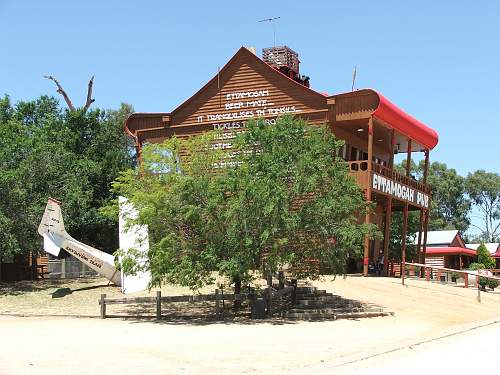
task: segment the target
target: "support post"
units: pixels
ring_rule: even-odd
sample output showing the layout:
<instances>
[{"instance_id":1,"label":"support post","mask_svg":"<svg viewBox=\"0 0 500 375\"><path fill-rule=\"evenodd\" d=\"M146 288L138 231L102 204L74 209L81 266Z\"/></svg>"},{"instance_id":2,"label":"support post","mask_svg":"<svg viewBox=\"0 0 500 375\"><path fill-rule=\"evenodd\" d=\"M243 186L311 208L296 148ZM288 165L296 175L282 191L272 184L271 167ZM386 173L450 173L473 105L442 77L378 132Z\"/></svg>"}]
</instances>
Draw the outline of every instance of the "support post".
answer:
<instances>
[{"instance_id":1,"label":"support post","mask_svg":"<svg viewBox=\"0 0 500 375\"><path fill-rule=\"evenodd\" d=\"M402 244L402 258L401 271L402 285L404 285L405 275L406 252L406 238L407 234L408 218L408 205L409 204L405 203L403 213L403 223Z\"/></svg>"},{"instance_id":2,"label":"support post","mask_svg":"<svg viewBox=\"0 0 500 375\"><path fill-rule=\"evenodd\" d=\"M216 289L215 291L216 309L216 319L221 321L222 315L220 307L220 298L219 289Z\"/></svg>"},{"instance_id":3,"label":"support post","mask_svg":"<svg viewBox=\"0 0 500 375\"><path fill-rule=\"evenodd\" d=\"M384 236L384 275L388 277L388 258L391 229L392 215L392 198L388 196L387 200L386 211L385 221Z\"/></svg>"},{"instance_id":4,"label":"support post","mask_svg":"<svg viewBox=\"0 0 500 375\"><path fill-rule=\"evenodd\" d=\"M424 218L424 210L420 208L419 223L419 228L417 244L417 258L419 262L419 263L423 263L422 255L421 251L422 237L423 226ZM423 273L421 273L421 274L416 277L423 277Z\"/></svg>"},{"instance_id":5,"label":"support post","mask_svg":"<svg viewBox=\"0 0 500 375\"><path fill-rule=\"evenodd\" d=\"M61 276L59 276L63 279L66 278L66 259L68 258L65 258L61 259Z\"/></svg>"},{"instance_id":6,"label":"support post","mask_svg":"<svg viewBox=\"0 0 500 375\"><path fill-rule=\"evenodd\" d=\"M156 319L161 319L161 291L157 291L156 294Z\"/></svg>"},{"instance_id":7,"label":"support post","mask_svg":"<svg viewBox=\"0 0 500 375\"><path fill-rule=\"evenodd\" d=\"M371 176L372 170L373 148L373 119L374 118L370 117L368 123L368 149L367 174L369 183L366 187L366 198L367 202L371 202ZM364 244L363 267L363 275L366 276L368 275L369 251L370 240L368 234L365 238ZM365 224L370 223L370 213L367 209L365 216Z\"/></svg>"},{"instance_id":8,"label":"support post","mask_svg":"<svg viewBox=\"0 0 500 375\"><path fill-rule=\"evenodd\" d=\"M423 235L422 254L423 259L421 263L426 264L426 255L427 239L427 235L429 219L429 210L428 208L425 212L424 224Z\"/></svg>"},{"instance_id":9,"label":"support post","mask_svg":"<svg viewBox=\"0 0 500 375\"><path fill-rule=\"evenodd\" d=\"M426 260L427 233L428 229L429 218L430 210L430 206L431 202L429 200L429 206L426 210L422 210L423 214L424 214L423 233L423 241L422 256L421 263L425 264ZM425 149L425 153L424 170L423 179L422 181L425 187L427 184L428 171L429 163L429 149Z\"/></svg>"},{"instance_id":10,"label":"support post","mask_svg":"<svg viewBox=\"0 0 500 375\"><path fill-rule=\"evenodd\" d=\"M101 294L100 299L100 315L101 319L105 319L106 317L106 306L105 302L106 294Z\"/></svg>"},{"instance_id":11,"label":"support post","mask_svg":"<svg viewBox=\"0 0 500 375\"><path fill-rule=\"evenodd\" d=\"M401 272L402 284L404 285L405 272L406 254L406 241L408 222L408 207L409 209L408 203L405 202L403 212L403 222L402 245L402 259ZM406 176L408 177L410 176L411 160L411 154L412 140L408 138L407 147L406 172Z\"/></svg>"}]
</instances>

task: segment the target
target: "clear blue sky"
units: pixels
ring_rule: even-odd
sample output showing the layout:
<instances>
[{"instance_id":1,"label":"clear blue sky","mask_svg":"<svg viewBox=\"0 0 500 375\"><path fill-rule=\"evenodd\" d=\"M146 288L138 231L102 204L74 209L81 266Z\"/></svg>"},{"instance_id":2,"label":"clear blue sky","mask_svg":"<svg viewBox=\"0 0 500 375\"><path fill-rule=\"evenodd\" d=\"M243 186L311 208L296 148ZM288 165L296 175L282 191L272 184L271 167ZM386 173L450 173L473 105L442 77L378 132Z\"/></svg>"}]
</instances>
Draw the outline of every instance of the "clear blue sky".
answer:
<instances>
[{"instance_id":1,"label":"clear blue sky","mask_svg":"<svg viewBox=\"0 0 500 375\"><path fill-rule=\"evenodd\" d=\"M321 92L336 93L350 90L353 65L358 67L357 88L374 87L411 114L438 131L441 140L430 159L445 162L462 174L481 168L499 173L500 109L500 1L350 1L249 1L245 2L217 1L36 1L0 0L0 34L2 38L2 55L0 59L0 94L9 94L13 101L32 99L44 94L55 95L54 83L42 78L45 73L58 77L76 105L84 104L88 79L95 73L94 96L98 107L117 108L122 101L132 104L136 111L170 111L204 85L241 45L254 46L259 50L273 44L272 26L257 21L266 17L281 16L276 24L277 44L286 44L301 54L301 72L310 76L313 88Z\"/></svg>"}]
</instances>

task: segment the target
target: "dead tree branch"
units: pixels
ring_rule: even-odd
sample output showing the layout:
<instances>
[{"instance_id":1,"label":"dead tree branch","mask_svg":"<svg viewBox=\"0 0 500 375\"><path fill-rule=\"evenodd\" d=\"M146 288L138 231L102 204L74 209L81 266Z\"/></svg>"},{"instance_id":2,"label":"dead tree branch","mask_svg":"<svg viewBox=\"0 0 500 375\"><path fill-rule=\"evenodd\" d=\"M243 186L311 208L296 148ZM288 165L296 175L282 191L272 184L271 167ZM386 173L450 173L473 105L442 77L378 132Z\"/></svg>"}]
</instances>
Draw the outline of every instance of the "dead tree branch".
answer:
<instances>
[{"instance_id":1,"label":"dead tree branch","mask_svg":"<svg viewBox=\"0 0 500 375\"><path fill-rule=\"evenodd\" d=\"M71 111L74 111L75 109L69 97L63 88L60 84L57 79L50 75L51 76L44 76L44 78L51 80L56 84L57 88L57 92L62 95L68 106Z\"/></svg>"},{"instance_id":2,"label":"dead tree branch","mask_svg":"<svg viewBox=\"0 0 500 375\"><path fill-rule=\"evenodd\" d=\"M84 112L86 112L90 106L90 105L96 100L92 98L92 92L94 76L92 76L88 84L87 100L86 101L84 108L83 107Z\"/></svg>"},{"instance_id":3,"label":"dead tree branch","mask_svg":"<svg viewBox=\"0 0 500 375\"><path fill-rule=\"evenodd\" d=\"M59 82L56 78L50 75L48 76L44 76L44 78L51 80L56 84L57 88L57 93L61 94L66 102L68 106L68 107L71 111L75 111L76 110L72 102L67 94ZM92 76L88 84L88 86L87 97L86 102L83 108L84 113L87 111L91 104L96 100L92 98L92 92L93 86L94 76Z\"/></svg>"}]
</instances>

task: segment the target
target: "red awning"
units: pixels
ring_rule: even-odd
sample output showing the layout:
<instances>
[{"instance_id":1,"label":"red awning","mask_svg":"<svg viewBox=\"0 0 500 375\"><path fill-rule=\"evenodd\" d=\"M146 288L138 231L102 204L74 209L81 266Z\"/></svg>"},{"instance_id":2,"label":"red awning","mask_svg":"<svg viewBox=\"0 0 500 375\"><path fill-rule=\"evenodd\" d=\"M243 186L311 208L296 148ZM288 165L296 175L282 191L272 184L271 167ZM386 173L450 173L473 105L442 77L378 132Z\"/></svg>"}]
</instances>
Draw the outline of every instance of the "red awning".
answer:
<instances>
[{"instance_id":1,"label":"red awning","mask_svg":"<svg viewBox=\"0 0 500 375\"><path fill-rule=\"evenodd\" d=\"M438 136L437 132L427 126L411 116L399 108L382 95L374 90L371 90L379 97L379 102L378 106L372 115L377 118L383 121L422 146L429 149L433 149L438 144Z\"/></svg>"},{"instance_id":2,"label":"red awning","mask_svg":"<svg viewBox=\"0 0 500 375\"><path fill-rule=\"evenodd\" d=\"M471 249L459 247L429 247L427 248L426 249L426 255L465 255L474 257L477 255L476 251Z\"/></svg>"}]
</instances>

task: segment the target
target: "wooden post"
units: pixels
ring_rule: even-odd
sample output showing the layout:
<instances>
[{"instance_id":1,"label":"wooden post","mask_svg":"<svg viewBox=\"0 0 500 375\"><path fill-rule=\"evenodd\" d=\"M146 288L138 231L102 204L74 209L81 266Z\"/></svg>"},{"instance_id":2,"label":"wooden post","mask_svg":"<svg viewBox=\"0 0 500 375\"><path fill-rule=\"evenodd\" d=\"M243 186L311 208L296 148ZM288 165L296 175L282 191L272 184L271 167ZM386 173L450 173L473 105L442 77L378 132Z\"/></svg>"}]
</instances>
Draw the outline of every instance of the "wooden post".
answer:
<instances>
[{"instance_id":1,"label":"wooden post","mask_svg":"<svg viewBox=\"0 0 500 375\"><path fill-rule=\"evenodd\" d=\"M273 313L272 295L272 287L268 286L267 291L267 304L268 310L267 312L269 317L272 317Z\"/></svg>"},{"instance_id":2,"label":"wooden post","mask_svg":"<svg viewBox=\"0 0 500 375\"><path fill-rule=\"evenodd\" d=\"M101 319L105 319L106 317L106 306L105 302L106 294L101 294L100 299L100 315Z\"/></svg>"},{"instance_id":3,"label":"wooden post","mask_svg":"<svg viewBox=\"0 0 500 375\"><path fill-rule=\"evenodd\" d=\"M408 203L405 203L403 213L403 222L402 245L402 266L401 264L402 272L401 270L402 284L404 285L405 270L406 256L406 239L408 223ZM411 154L412 140L408 138L407 144L407 148L406 171L406 176L408 177L410 176L411 160Z\"/></svg>"},{"instance_id":4,"label":"wooden post","mask_svg":"<svg viewBox=\"0 0 500 375\"><path fill-rule=\"evenodd\" d=\"M373 151L373 119L374 118L370 117L368 123L368 150L367 173L369 184L366 188L366 198L367 202L371 202L371 182ZM363 268L363 275L366 276L368 275L369 251L370 240L368 234L365 238L364 245ZM365 215L365 224L370 224L370 213L368 210Z\"/></svg>"},{"instance_id":5,"label":"wooden post","mask_svg":"<svg viewBox=\"0 0 500 375\"><path fill-rule=\"evenodd\" d=\"M61 259L61 278L66 278L66 258L62 258L64 259Z\"/></svg>"},{"instance_id":6,"label":"wooden post","mask_svg":"<svg viewBox=\"0 0 500 375\"><path fill-rule=\"evenodd\" d=\"M220 309L219 288L215 290L216 309L216 317L219 321L221 319L222 315Z\"/></svg>"},{"instance_id":7,"label":"wooden post","mask_svg":"<svg viewBox=\"0 0 500 375\"><path fill-rule=\"evenodd\" d=\"M161 319L161 291L157 291L156 294L156 319Z\"/></svg>"},{"instance_id":8,"label":"wooden post","mask_svg":"<svg viewBox=\"0 0 500 375\"><path fill-rule=\"evenodd\" d=\"M423 181L422 181L425 186L427 182L428 171L429 161L429 151L427 148L425 151L425 155L424 168Z\"/></svg>"},{"instance_id":9,"label":"wooden post","mask_svg":"<svg viewBox=\"0 0 500 375\"><path fill-rule=\"evenodd\" d=\"M405 272L406 254L406 238L407 234L408 218L408 205L409 204L405 203L403 213L403 223L402 244L402 257L401 272L402 284L404 285Z\"/></svg>"},{"instance_id":10,"label":"wooden post","mask_svg":"<svg viewBox=\"0 0 500 375\"><path fill-rule=\"evenodd\" d=\"M388 196L387 200L386 213L385 219L384 238L384 275L388 277L388 256L390 239L392 216L392 198Z\"/></svg>"},{"instance_id":11,"label":"wooden post","mask_svg":"<svg viewBox=\"0 0 500 375\"><path fill-rule=\"evenodd\" d=\"M430 281L430 269L426 267L425 268L425 275L426 281Z\"/></svg>"},{"instance_id":12,"label":"wooden post","mask_svg":"<svg viewBox=\"0 0 500 375\"><path fill-rule=\"evenodd\" d=\"M430 210L429 209L425 211L424 223L423 236L422 253L423 259L422 263L425 264L426 264L426 255L427 239L427 235L429 219Z\"/></svg>"},{"instance_id":13,"label":"wooden post","mask_svg":"<svg viewBox=\"0 0 500 375\"><path fill-rule=\"evenodd\" d=\"M417 244L417 258L419 262L419 263L423 263L422 257L421 246L422 240L422 236L424 217L424 210L420 208L419 224L419 228ZM419 274L418 277L423 277L423 272L420 276Z\"/></svg>"},{"instance_id":14,"label":"wooden post","mask_svg":"<svg viewBox=\"0 0 500 375\"><path fill-rule=\"evenodd\" d=\"M470 287L469 286L468 274L467 273L463 273L462 275L464 279L464 287L466 288Z\"/></svg>"},{"instance_id":15,"label":"wooden post","mask_svg":"<svg viewBox=\"0 0 500 375\"><path fill-rule=\"evenodd\" d=\"M429 199L429 207L425 210L421 210L424 216L423 231L423 241L422 248L421 263L425 264L426 262L427 235L429 219L430 211L430 205L431 203ZM429 149L426 149L425 151L424 172L422 181L425 187L427 184L428 171L429 163Z\"/></svg>"}]
</instances>

